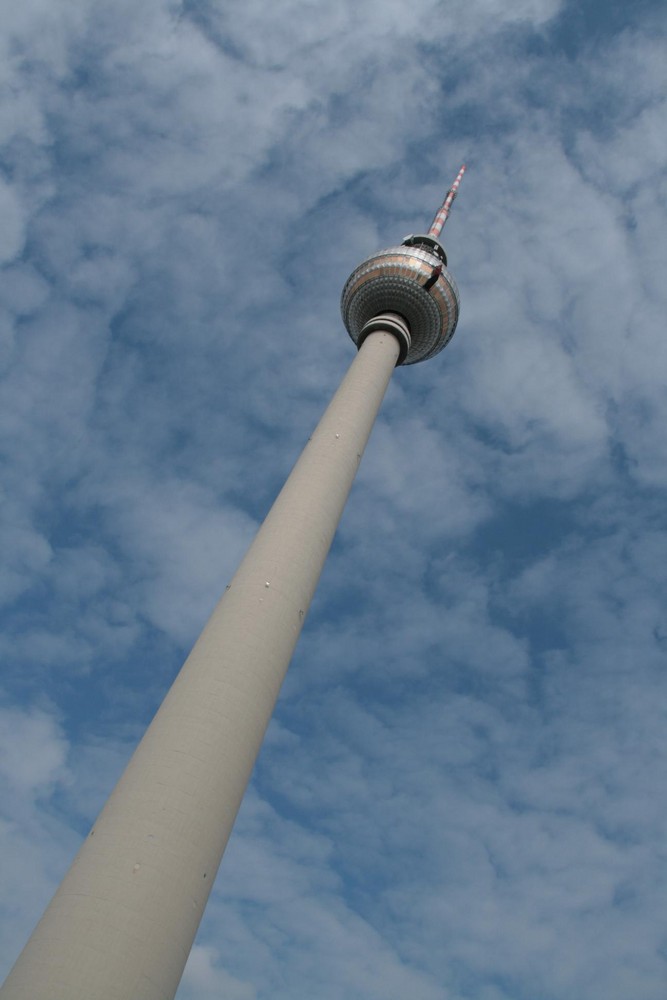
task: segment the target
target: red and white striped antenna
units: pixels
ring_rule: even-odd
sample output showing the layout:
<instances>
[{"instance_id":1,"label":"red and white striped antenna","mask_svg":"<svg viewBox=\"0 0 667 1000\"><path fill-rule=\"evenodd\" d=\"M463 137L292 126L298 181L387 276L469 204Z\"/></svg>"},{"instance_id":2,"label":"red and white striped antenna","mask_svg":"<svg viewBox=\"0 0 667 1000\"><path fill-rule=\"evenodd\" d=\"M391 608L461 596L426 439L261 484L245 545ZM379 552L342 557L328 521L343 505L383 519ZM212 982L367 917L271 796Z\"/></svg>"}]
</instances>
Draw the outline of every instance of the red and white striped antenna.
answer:
<instances>
[{"instance_id":1,"label":"red and white striped antenna","mask_svg":"<svg viewBox=\"0 0 667 1000\"><path fill-rule=\"evenodd\" d=\"M449 215L453 202L456 197L460 183L466 169L465 163L461 168L453 184L447 193L442 205L436 214L428 231L428 235L438 239Z\"/></svg>"}]
</instances>

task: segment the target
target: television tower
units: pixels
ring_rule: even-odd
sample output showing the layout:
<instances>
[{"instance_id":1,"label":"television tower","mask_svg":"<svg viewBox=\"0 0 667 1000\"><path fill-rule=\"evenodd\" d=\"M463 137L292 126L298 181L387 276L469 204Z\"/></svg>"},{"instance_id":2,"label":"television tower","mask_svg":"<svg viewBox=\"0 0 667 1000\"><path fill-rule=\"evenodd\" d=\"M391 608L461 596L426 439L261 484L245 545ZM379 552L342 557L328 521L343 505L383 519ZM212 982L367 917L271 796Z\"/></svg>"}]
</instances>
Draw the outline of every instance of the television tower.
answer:
<instances>
[{"instance_id":1,"label":"television tower","mask_svg":"<svg viewBox=\"0 0 667 1000\"><path fill-rule=\"evenodd\" d=\"M343 288L341 307L344 323L359 352L231 581L57 891L0 991L4 1000L173 1000L270 717L357 469L394 367L429 359L445 347L454 333L459 313L459 295L439 238L464 172L463 166L427 234L407 236L403 243L375 253L356 268Z\"/></svg>"}]
</instances>

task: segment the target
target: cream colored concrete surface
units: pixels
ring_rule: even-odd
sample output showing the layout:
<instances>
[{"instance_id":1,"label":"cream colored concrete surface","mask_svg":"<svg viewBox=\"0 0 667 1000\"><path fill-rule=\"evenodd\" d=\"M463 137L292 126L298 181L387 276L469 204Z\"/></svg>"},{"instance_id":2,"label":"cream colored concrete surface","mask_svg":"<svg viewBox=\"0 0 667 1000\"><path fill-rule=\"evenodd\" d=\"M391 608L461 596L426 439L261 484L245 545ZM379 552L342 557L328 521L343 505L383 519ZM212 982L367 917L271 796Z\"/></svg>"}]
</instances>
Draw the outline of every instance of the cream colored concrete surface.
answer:
<instances>
[{"instance_id":1,"label":"cream colored concrete surface","mask_svg":"<svg viewBox=\"0 0 667 1000\"><path fill-rule=\"evenodd\" d=\"M375 332L364 343L227 589L0 993L3 1000L172 1000L177 988L274 705L353 480L398 355L398 341L389 333Z\"/></svg>"}]
</instances>

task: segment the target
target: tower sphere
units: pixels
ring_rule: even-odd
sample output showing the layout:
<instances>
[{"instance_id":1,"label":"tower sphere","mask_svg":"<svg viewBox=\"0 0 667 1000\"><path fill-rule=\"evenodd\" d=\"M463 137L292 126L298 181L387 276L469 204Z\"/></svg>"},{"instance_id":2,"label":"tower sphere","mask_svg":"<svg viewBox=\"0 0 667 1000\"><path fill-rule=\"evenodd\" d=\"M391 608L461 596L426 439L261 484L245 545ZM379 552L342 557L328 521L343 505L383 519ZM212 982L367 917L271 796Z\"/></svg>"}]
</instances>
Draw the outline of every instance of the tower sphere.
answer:
<instances>
[{"instance_id":1,"label":"tower sphere","mask_svg":"<svg viewBox=\"0 0 667 1000\"><path fill-rule=\"evenodd\" d=\"M459 294L455 280L446 268L447 260L444 249L431 234L406 237L402 244L375 253L356 268L345 284L341 299L341 310L344 323L353 341L359 346L375 326L371 321L380 314L397 314L405 320L409 329L409 345L405 342L397 364L411 364L431 358L445 347L454 334L459 314Z\"/></svg>"}]
</instances>

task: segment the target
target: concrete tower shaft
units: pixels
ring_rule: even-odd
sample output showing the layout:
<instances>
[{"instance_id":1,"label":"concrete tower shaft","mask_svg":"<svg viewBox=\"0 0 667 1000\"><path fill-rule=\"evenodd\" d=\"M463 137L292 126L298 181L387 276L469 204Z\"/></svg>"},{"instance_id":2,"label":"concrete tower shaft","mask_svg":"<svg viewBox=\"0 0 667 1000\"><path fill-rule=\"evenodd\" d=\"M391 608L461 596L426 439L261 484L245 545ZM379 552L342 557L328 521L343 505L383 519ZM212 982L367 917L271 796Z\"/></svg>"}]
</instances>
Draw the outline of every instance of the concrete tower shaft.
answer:
<instances>
[{"instance_id":1,"label":"concrete tower shaft","mask_svg":"<svg viewBox=\"0 0 667 1000\"><path fill-rule=\"evenodd\" d=\"M399 341L393 333L376 331L366 339L232 580L58 890L5 983L1 1000L171 1000L175 993L281 685L372 426L399 354Z\"/></svg>"}]
</instances>

